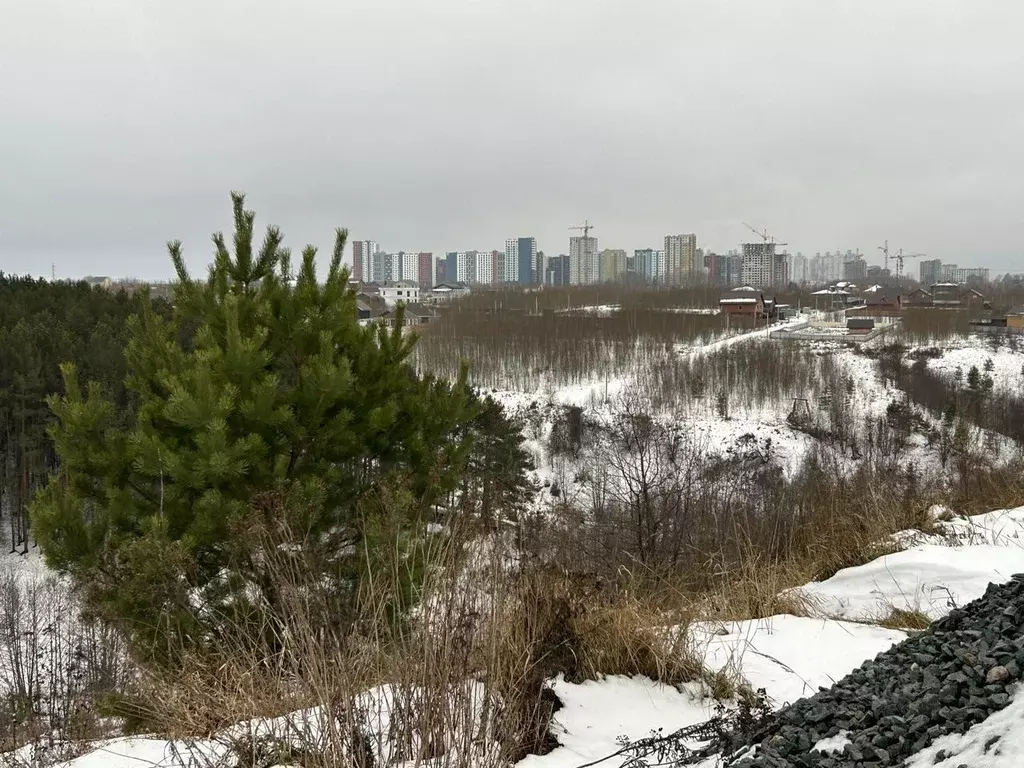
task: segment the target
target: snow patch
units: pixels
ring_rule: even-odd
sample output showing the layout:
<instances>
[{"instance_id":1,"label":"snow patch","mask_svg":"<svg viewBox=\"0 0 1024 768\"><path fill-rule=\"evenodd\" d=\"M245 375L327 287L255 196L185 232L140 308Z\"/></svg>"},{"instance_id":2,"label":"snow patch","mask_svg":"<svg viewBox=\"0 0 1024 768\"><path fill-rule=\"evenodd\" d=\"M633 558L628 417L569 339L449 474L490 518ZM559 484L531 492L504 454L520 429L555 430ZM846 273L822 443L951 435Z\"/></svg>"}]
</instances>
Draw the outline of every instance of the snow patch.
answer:
<instances>
[{"instance_id":1,"label":"snow patch","mask_svg":"<svg viewBox=\"0 0 1024 768\"><path fill-rule=\"evenodd\" d=\"M921 613L933 620L944 616L951 610L981 597L990 583L1005 583L1016 573L1024 572L1024 548L984 545L958 547L927 544L884 556L864 565L843 569L827 580L811 583L797 589L822 616L859 621L881 621L895 610Z\"/></svg>"},{"instance_id":2,"label":"snow patch","mask_svg":"<svg viewBox=\"0 0 1024 768\"><path fill-rule=\"evenodd\" d=\"M905 639L905 633L869 625L785 615L778 615L765 619L730 622L725 624L699 623L691 628L696 648L702 653L705 665L712 671L738 672L754 690L763 689L776 707L816 693L820 686L829 686L868 660Z\"/></svg>"}]
</instances>

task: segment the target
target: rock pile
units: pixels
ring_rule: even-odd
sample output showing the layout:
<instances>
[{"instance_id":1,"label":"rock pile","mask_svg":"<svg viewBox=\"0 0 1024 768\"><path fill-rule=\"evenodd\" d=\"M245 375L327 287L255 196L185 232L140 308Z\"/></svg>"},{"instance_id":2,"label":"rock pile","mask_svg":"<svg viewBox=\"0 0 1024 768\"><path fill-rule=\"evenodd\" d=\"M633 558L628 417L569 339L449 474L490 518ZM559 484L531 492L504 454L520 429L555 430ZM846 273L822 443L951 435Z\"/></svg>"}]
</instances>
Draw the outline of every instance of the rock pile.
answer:
<instances>
[{"instance_id":1,"label":"rock pile","mask_svg":"<svg viewBox=\"0 0 1024 768\"><path fill-rule=\"evenodd\" d=\"M846 768L850 766L896 766L944 734L965 732L1008 704L1024 669L1024 575L1019 575L1003 585L991 585L983 597L937 621L929 629L877 656L832 686L782 709L752 743L735 747L757 747L731 753L743 755L725 761L727 768Z\"/></svg>"}]
</instances>

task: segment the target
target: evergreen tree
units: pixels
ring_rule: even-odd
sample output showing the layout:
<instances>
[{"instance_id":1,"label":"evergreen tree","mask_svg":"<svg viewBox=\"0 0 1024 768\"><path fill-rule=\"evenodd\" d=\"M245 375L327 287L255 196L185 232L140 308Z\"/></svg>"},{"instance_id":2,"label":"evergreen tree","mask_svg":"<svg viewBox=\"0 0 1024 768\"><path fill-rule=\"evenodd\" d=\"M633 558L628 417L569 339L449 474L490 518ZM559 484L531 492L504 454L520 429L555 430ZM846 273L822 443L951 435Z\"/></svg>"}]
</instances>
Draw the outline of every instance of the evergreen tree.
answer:
<instances>
[{"instance_id":1,"label":"evergreen tree","mask_svg":"<svg viewBox=\"0 0 1024 768\"><path fill-rule=\"evenodd\" d=\"M275 612L278 598L271 576L261 571L262 557L239 532L255 508L287 518L263 521L289 533L298 552L316 551L333 572L355 578L355 568L337 569L338 562L358 560L372 516L363 500L396 477L410 499L408 523L454 485L471 443L456 434L474 415L462 381L454 385L415 376L406 362L416 338L402 334L401 309L394 330L357 325L354 292L340 263L348 232L339 228L325 284L316 282L314 247L304 249L296 281L292 281L290 257L277 228L269 227L259 249L254 246L254 214L244 209L243 195L234 194L234 254L220 233L214 235L215 258L205 282L189 277L178 241L168 244L178 277L172 318L163 318L147 303L129 327L127 392L138 404L137 415L125 426L100 382L80 387L76 365L63 366L66 394L48 400L58 420L52 430L61 470L35 499L31 515L50 566L75 578L92 610L123 625L146 651L158 647L168 631L193 642L216 637L224 616L242 615L253 603ZM271 508L255 503L271 493L285 501Z\"/></svg>"},{"instance_id":2,"label":"evergreen tree","mask_svg":"<svg viewBox=\"0 0 1024 768\"><path fill-rule=\"evenodd\" d=\"M484 526L490 528L496 527L501 520L518 521L536 491L528 478L528 472L534 468L532 460L522 446L522 425L517 421L507 417L501 405L488 395L480 404L477 415L468 426L468 435L472 438L473 446L460 489L460 500L464 509L477 512Z\"/></svg>"}]
</instances>

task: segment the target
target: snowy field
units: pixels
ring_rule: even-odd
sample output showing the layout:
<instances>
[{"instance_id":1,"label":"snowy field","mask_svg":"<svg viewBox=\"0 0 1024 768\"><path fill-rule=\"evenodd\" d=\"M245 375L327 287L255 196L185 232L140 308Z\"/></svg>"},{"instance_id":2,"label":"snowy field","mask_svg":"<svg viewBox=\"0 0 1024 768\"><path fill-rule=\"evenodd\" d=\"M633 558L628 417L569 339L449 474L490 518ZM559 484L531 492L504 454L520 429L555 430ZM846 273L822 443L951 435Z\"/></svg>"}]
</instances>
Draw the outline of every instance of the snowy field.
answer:
<instances>
[{"instance_id":1,"label":"snowy field","mask_svg":"<svg viewBox=\"0 0 1024 768\"><path fill-rule=\"evenodd\" d=\"M934 509L937 533L903 532L892 538L895 552L793 590L810 615L783 615L723 623L703 622L686 628L691 645L709 670L726 673L766 693L772 705L779 708L843 677L859 665L907 637L905 631L879 626L896 612L919 613L933 620L980 596L990 582L1001 582L1024 570L1024 507L968 518L952 516L948 510ZM702 685L664 686L645 678L610 677L576 684L558 678L550 684L564 706L554 716L552 732L560 745L547 755L526 757L520 764L526 768L574 768L619 752L622 738L633 740L707 721L717 704ZM623 396L643 387L643 372L526 392L501 389L487 392L518 416L535 415L534 426L525 430L525 447L533 455L542 504L551 500L551 487L556 484L564 496L572 496L578 467L563 457L551 457L548 446L553 420L563 406L577 406L598 423L612 420ZM810 451L823 448L818 440L790 425L791 401L750 408L734 405L722 419L711 397L690 406L685 415L689 440L720 456L769 449L773 461L788 475L795 471ZM1024 765L1023 693L1006 709L961 737L945 737L914 758L908 765L983 768L1008 768ZM183 744L150 737L107 741L67 764L68 768L117 768L213 764L225 756L224 738ZM876 362L842 339L807 343L813 353L829 357L851 383L848 395L853 425L884 417L892 404L903 401L902 393L880 381ZM945 376L966 375L970 367L989 368L996 388L1024 388L1024 356L1005 348L993 352L980 337L944 341L942 356L928 361L929 368ZM365 692L364 701L378 727L368 734L383 765L393 764L387 734L389 697L385 686ZM693 360L738 345L773 344L763 329L700 345L678 345L668 353ZM904 459L925 471L940 471L937 449L915 433ZM272 721L245 724L255 733L288 731L297 721L322 727L321 713L310 711ZM477 753L463 756L468 764L489 763L493 745L468 724ZM27 558L14 565L27 575L40 574L38 558ZM574 308L570 312L609 314L619 311L618 305ZM985 746L997 735L1003 747L997 755ZM1001 456L1013 453L1006 440L995 439ZM621 756L601 763L608 768L618 768L626 759ZM806 315L771 330L807 322ZM925 416L926 423L937 427L938 420ZM27 748L18 757L31 758Z\"/></svg>"}]
</instances>

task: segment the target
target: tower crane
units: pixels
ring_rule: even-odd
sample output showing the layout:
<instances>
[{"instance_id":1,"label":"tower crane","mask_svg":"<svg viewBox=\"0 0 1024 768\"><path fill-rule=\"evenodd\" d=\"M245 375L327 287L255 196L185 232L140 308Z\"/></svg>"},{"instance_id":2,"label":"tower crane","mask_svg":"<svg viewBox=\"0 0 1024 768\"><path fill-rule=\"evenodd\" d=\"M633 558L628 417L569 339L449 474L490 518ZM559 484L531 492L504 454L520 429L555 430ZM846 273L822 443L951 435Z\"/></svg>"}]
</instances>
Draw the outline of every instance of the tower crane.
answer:
<instances>
[{"instance_id":1,"label":"tower crane","mask_svg":"<svg viewBox=\"0 0 1024 768\"><path fill-rule=\"evenodd\" d=\"M902 247L896 256L897 276L902 276L904 265L904 259L912 258L924 257L928 255L924 253L914 253L904 254Z\"/></svg>"},{"instance_id":2,"label":"tower crane","mask_svg":"<svg viewBox=\"0 0 1024 768\"><path fill-rule=\"evenodd\" d=\"M571 230L583 231L583 237L588 239L590 230L594 228L594 225L589 224L589 220L585 220L583 224L581 225L569 227L570 231Z\"/></svg>"},{"instance_id":3,"label":"tower crane","mask_svg":"<svg viewBox=\"0 0 1024 768\"><path fill-rule=\"evenodd\" d=\"M883 251L884 255L884 269L887 273L889 269L889 253L888 240L886 239L883 246L878 246L878 250Z\"/></svg>"},{"instance_id":4,"label":"tower crane","mask_svg":"<svg viewBox=\"0 0 1024 768\"><path fill-rule=\"evenodd\" d=\"M789 244L776 242L774 237L769 235L766 229L763 231L758 230L746 222L741 222L744 226L762 238L765 243L770 243L781 246L786 246Z\"/></svg>"}]
</instances>

